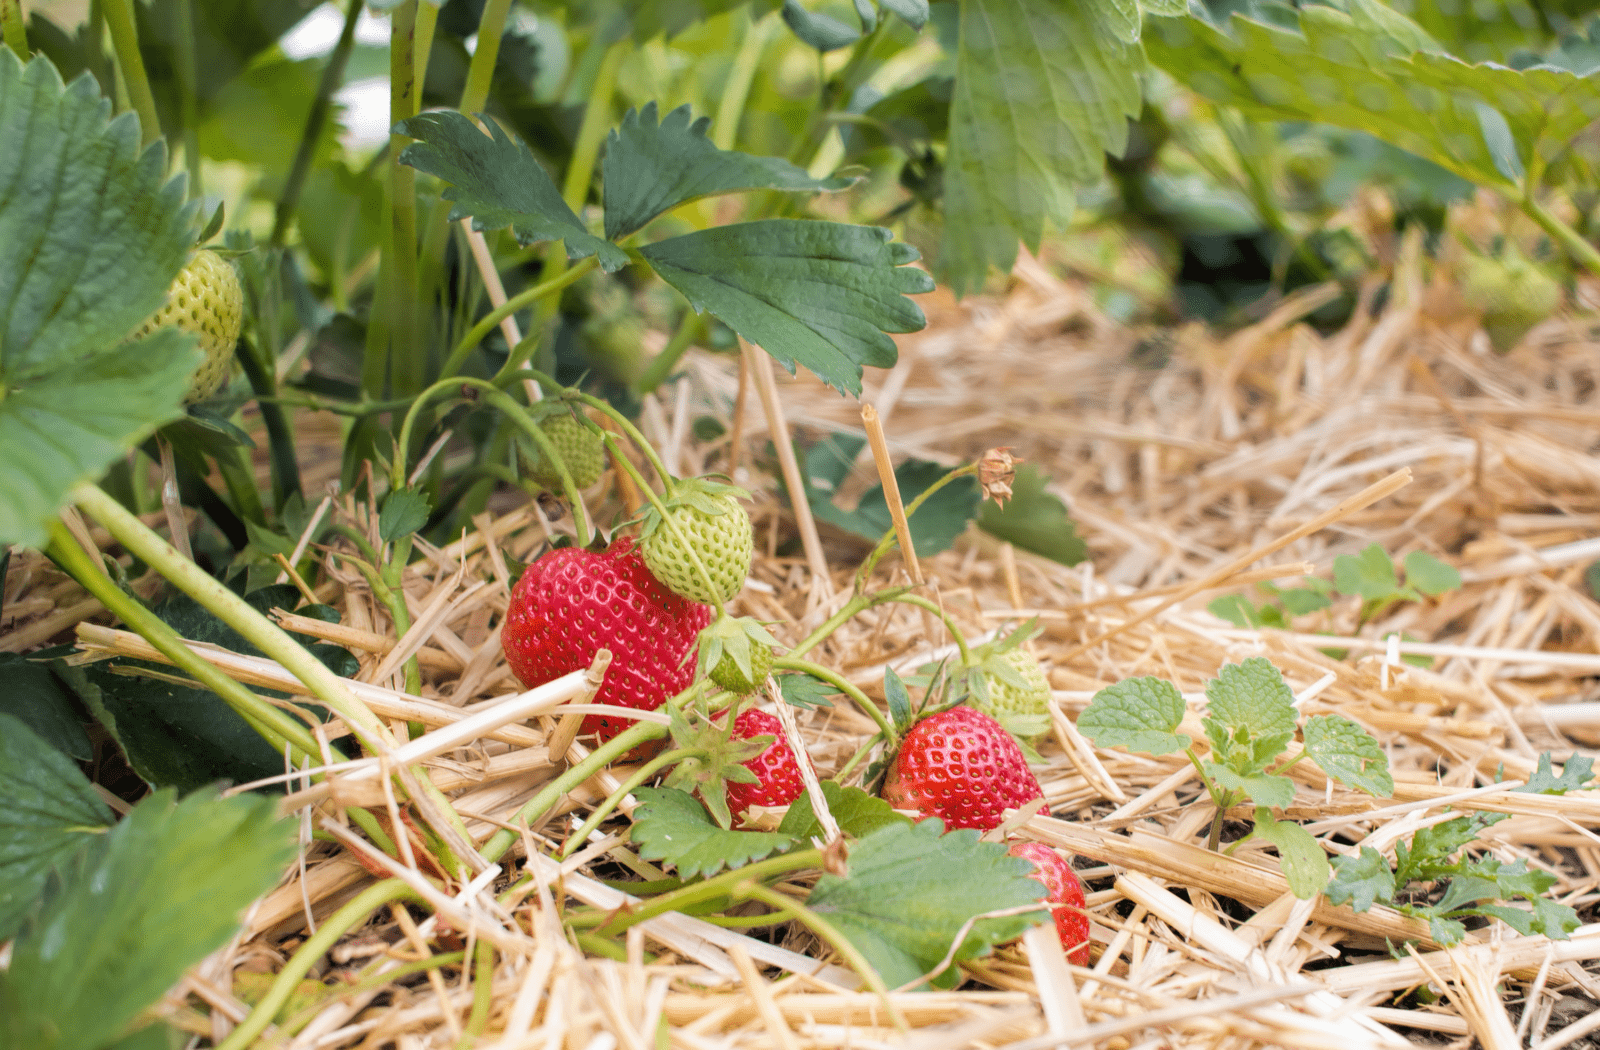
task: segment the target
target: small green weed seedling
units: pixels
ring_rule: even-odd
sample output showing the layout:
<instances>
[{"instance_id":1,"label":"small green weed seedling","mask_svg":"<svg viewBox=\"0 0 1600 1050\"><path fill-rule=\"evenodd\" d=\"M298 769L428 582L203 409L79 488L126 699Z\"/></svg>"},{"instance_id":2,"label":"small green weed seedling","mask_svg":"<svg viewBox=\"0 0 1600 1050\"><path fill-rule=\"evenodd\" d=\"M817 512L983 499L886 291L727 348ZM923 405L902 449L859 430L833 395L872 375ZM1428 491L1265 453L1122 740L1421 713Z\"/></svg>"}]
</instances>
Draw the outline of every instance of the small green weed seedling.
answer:
<instances>
[{"instance_id":1,"label":"small green weed seedling","mask_svg":"<svg viewBox=\"0 0 1600 1050\"><path fill-rule=\"evenodd\" d=\"M1252 657L1239 664L1227 664L1206 687L1209 708L1203 721L1210 757L1202 758L1188 735L1176 732L1187 709L1183 697L1170 682L1152 677L1130 678L1100 691L1078 719L1078 728L1099 747L1120 746L1157 756L1183 750L1196 768L1217 812L1209 836L1209 848L1218 849L1224 814L1248 798L1255 806L1252 833L1230 845L1230 850L1254 837L1275 846L1291 890L1302 899L1312 898L1328 884L1330 868L1321 844L1298 824L1274 817L1273 810L1287 808L1294 798L1294 783L1284 773L1306 756L1338 782L1382 798L1394 792L1386 754L1362 726L1340 715L1317 715L1300 726L1293 695L1278 669L1264 658ZM1305 748L1299 757L1278 761L1299 728Z\"/></svg>"}]
</instances>

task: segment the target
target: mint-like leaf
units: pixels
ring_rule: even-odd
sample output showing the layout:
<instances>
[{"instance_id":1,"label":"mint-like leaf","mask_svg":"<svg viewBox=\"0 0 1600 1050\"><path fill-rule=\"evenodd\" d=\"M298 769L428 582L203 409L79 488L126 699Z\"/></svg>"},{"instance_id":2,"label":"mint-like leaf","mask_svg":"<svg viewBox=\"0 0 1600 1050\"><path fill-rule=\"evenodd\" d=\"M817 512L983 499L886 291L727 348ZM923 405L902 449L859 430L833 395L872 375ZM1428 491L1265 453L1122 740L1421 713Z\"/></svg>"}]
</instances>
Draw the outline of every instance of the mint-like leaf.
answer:
<instances>
[{"instance_id":1,"label":"mint-like leaf","mask_svg":"<svg viewBox=\"0 0 1600 1050\"><path fill-rule=\"evenodd\" d=\"M451 220L471 216L477 229L488 231L510 226L523 245L550 240L563 240L569 260L597 255L603 270L612 272L629 263L626 251L608 241L590 234L525 144L508 136L493 120L486 120L489 130L487 135L462 113L448 110L424 113L399 123L397 131L418 140L401 151L400 161L451 184L443 196L455 202Z\"/></svg>"},{"instance_id":2,"label":"mint-like leaf","mask_svg":"<svg viewBox=\"0 0 1600 1050\"><path fill-rule=\"evenodd\" d=\"M1551 752L1547 751L1540 755L1536 769L1525 784L1513 792L1555 795L1563 795L1570 790L1584 789L1594 777L1591 759L1585 756L1574 754L1564 766L1559 777L1553 773Z\"/></svg>"},{"instance_id":3,"label":"mint-like leaf","mask_svg":"<svg viewBox=\"0 0 1600 1050\"><path fill-rule=\"evenodd\" d=\"M384 500L379 519L379 536L386 543L412 535L426 524L431 509L427 493L420 489L403 489L390 492Z\"/></svg>"},{"instance_id":4,"label":"mint-like leaf","mask_svg":"<svg viewBox=\"0 0 1600 1050\"><path fill-rule=\"evenodd\" d=\"M1348 596L1358 596L1367 601L1377 601L1397 596L1401 590L1392 560L1379 544L1371 544L1356 556L1342 555L1336 558L1334 567L1335 585L1339 593Z\"/></svg>"},{"instance_id":5,"label":"mint-like leaf","mask_svg":"<svg viewBox=\"0 0 1600 1050\"><path fill-rule=\"evenodd\" d=\"M1232 791L1243 792L1256 806L1284 808L1292 803L1295 791L1294 783L1288 777L1261 773L1242 775L1230 767L1213 761L1205 761L1201 763L1210 778L1222 787Z\"/></svg>"},{"instance_id":6,"label":"mint-like leaf","mask_svg":"<svg viewBox=\"0 0 1600 1050\"><path fill-rule=\"evenodd\" d=\"M1356 913L1366 912L1375 904L1393 904L1396 887L1395 874L1382 854L1369 846L1362 846L1358 856L1340 855L1333 860L1334 877L1325 890L1328 901L1336 906L1349 902Z\"/></svg>"},{"instance_id":7,"label":"mint-like leaf","mask_svg":"<svg viewBox=\"0 0 1600 1050\"><path fill-rule=\"evenodd\" d=\"M119 343L160 305L190 246L192 208L184 205L182 179L164 180L166 156L160 144L140 152L138 123L130 113L110 121L110 106L88 74L65 86L50 61L40 56L25 66L8 50L0 58L0 136L15 147L0 152L0 262L0 449L0 543L45 544L45 522L55 515L73 484L97 478L111 462L161 424L178 416L189 376L200 361L191 337L167 330L127 347Z\"/></svg>"},{"instance_id":8,"label":"mint-like leaf","mask_svg":"<svg viewBox=\"0 0 1600 1050\"><path fill-rule=\"evenodd\" d=\"M292 822L278 820L274 799L245 795L222 800L209 791L196 792L179 803L171 789L148 796L106 834L104 846L89 863L70 872L60 895L46 904L28 931L15 940L10 970L0 976L0 1044L61 1050L94 1050L112 1041L139 1012L149 1006L193 964L226 941L238 929L240 914L251 901L272 887L294 855Z\"/></svg>"},{"instance_id":9,"label":"mint-like leaf","mask_svg":"<svg viewBox=\"0 0 1600 1050\"><path fill-rule=\"evenodd\" d=\"M1448 591L1459 589L1462 585L1462 578L1456 569L1421 550L1415 550L1406 555L1404 562L1407 585L1432 598Z\"/></svg>"},{"instance_id":10,"label":"mint-like leaf","mask_svg":"<svg viewBox=\"0 0 1600 1050\"><path fill-rule=\"evenodd\" d=\"M1270 843L1278 850L1282 870L1294 895L1303 900L1313 898L1328 885L1330 876L1329 862L1322 847L1310 833L1294 822L1275 820L1269 810L1257 807L1253 835Z\"/></svg>"},{"instance_id":11,"label":"mint-like leaf","mask_svg":"<svg viewBox=\"0 0 1600 1050\"><path fill-rule=\"evenodd\" d=\"M634 815L632 839L638 846L641 859L670 863L683 879L712 874L725 867L734 869L787 848L796 840L793 836L781 833L731 830L719 826L697 799L684 792L670 788L639 788L636 793L641 802Z\"/></svg>"},{"instance_id":12,"label":"mint-like leaf","mask_svg":"<svg viewBox=\"0 0 1600 1050\"><path fill-rule=\"evenodd\" d=\"M1034 869L1028 861L1008 856L1005 845L979 842L976 830L966 829L946 834L938 818L914 824L893 824L867 835L849 853L847 875L823 874L809 898L809 907L831 922L869 961L891 989L925 975L941 962L966 922L988 912L1025 906L1040 900L1045 889L1027 874ZM1013 916L984 919L975 923L956 953L956 961L977 957L1047 918L1044 910ZM954 966L933 982L938 987L952 987L960 978Z\"/></svg>"},{"instance_id":13,"label":"mint-like leaf","mask_svg":"<svg viewBox=\"0 0 1600 1050\"><path fill-rule=\"evenodd\" d=\"M890 824L910 823L908 818L894 811L888 803L857 787L841 787L835 780L823 780L820 784L830 812L842 832L858 839ZM814 837L822 837L823 830L812 806L809 793L805 791L792 803L779 826L779 833L790 835L799 843L805 843Z\"/></svg>"},{"instance_id":14,"label":"mint-like leaf","mask_svg":"<svg viewBox=\"0 0 1600 1050\"><path fill-rule=\"evenodd\" d=\"M1082 0L1068 4L1042 0L964 0L959 6L959 43L945 167L945 230L939 258L957 295L981 287L991 264L1009 272L1020 241L1036 252L1046 223L1063 229L1075 205L1071 183L1092 181L1102 174L1104 152L1121 153L1126 143L1127 118L1137 115L1141 103L1140 76L1143 71L1137 6L1126 0Z\"/></svg>"},{"instance_id":15,"label":"mint-like leaf","mask_svg":"<svg viewBox=\"0 0 1600 1050\"><path fill-rule=\"evenodd\" d=\"M1251 656L1241 664L1227 664L1219 671L1218 678L1207 683L1208 711L1203 722L1217 762L1229 767L1241 777L1248 778L1263 770L1281 752L1294 734L1296 723L1293 695L1276 667L1264 658Z\"/></svg>"},{"instance_id":16,"label":"mint-like leaf","mask_svg":"<svg viewBox=\"0 0 1600 1050\"><path fill-rule=\"evenodd\" d=\"M1183 697L1171 683L1155 677L1138 677L1124 680L1100 691L1078 718L1076 727L1098 747L1125 747L1130 750L1160 755L1182 750L1190 745L1190 737L1174 732L1184 717L1186 706Z\"/></svg>"},{"instance_id":17,"label":"mint-like leaf","mask_svg":"<svg viewBox=\"0 0 1600 1050\"><path fill-rule=\"evenodd\" d=\"M630 110L608 136L603 166L606 237L620 241L677 205L714 195L756 189L808 192L835 191L848 187L852 180L841 178L814 179L790 161L719 149L706 137L711 118L693 119L688 105L677 107L658 122L656 102L649 102L642 111Z\"/></svg>"},{"instance_id":18,"label":"mint-like leaf","mask_svg":"<svg viewBox=\"0 0 1600 1050\"><path fill-rule=\"evenodd\" d=\"M19 720L0 713L0 797L6 800L0 808L0 942L13 937L54 871L101 838L114 817L73 762L44 741Z\"/></svg>"},{"instance_id":19,"label":"mint-like leaf","mask_svg":"<svg viewBox=\"0 0 1600 1050\"><path fill-rule=\"evenodd\" d=\"M1359 789L1377 797L1388 797L1393 794L1394 784L1388 768L1387 756L1377 741L1358 723L1339 715L1319 715L1308 720L1303 729L1306 751L1322 770L1347 786Z\"/></svg>"},{"instance_id":20,"label":"mint-like leaf","mask_svg":"<svg viewBox=\"0 0 1600 1050\"><path fill-rule=\"evenodd\" d=\"M1016 546L1069 566L1083 562L1089 554L1086 545L1080 537L1063 501L1044 489L1048 478L1030 465L1023 465L1017 471L1012 484L1012 495L1003 508L995 501L983 501L977 520L981 529Z\"/></svg>"},{"instance_id":21,"label":"mint-like leaf","mask_svg":"<svg viewBox=\"0 0 1600 1050\"><path fill-rule=\"evenodd\" d=\"M921 309L905 296L933 290L933 280L926 272L907 266L919 257L912 246L894 241L888 229L793 219L771 219L708 229L646 245L640 251L658 274L687 298L696 311L709 311L793 372L800 364L843 393L859 396L863 366L890 367L896 362L898 350L887 334L917 331L927 324Z\"/></svg>"}]
</instances>

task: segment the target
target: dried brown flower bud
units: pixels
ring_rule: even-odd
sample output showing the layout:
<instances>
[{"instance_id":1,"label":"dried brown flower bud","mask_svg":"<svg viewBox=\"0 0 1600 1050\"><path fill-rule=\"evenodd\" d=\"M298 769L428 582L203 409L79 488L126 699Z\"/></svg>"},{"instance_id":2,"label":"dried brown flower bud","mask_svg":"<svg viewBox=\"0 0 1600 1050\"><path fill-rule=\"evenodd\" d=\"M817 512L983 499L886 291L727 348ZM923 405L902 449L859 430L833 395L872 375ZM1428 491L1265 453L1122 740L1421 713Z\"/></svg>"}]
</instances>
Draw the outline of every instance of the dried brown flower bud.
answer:
<instances>
[{"instance_id":1,"label":"dried brown flower bud","mask_svg":"<svg viewBox=\"0 0 1600 1050\"><path fill-rule=\"evenodd\" d=\"M978 461L978 475L982 499L993 499L1002 509L1013 494L1011 486L1015 476L1015 465L1025 461L1011 454L1011 446L986 450Z\"/></svg>"}]
</instances>

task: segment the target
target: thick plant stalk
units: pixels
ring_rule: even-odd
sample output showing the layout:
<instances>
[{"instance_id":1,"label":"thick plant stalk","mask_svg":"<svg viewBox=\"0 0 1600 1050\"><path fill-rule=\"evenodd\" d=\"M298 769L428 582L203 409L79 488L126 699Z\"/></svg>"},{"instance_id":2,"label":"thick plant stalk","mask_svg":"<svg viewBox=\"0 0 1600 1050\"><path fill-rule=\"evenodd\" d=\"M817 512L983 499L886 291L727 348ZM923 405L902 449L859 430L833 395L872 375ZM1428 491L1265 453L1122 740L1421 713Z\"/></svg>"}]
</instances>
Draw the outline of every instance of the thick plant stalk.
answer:
<instances>
[{"instance_id":1,"label":"thick plant stalk","mask_svg":"<svg viewBox=\"0 0 1600 1050\"><path fill-rule=\"evenodd\" d=\"M391 379L397 393L413 393L420 373L418 326L418 248L415 180L415 170L398 160L406 141L404 135L391 131L389 143L389 201L392 211L387 236L394 288L388 304L392 322L391 335L395 344L391 357ZM416 66L419 0L406 0L391 14L390 107L390 128L415 115L419 92Z\"/></svg>"},{"instance_id":2,"label":"thick plant stalk","mask_svg":"<svg viewBox=\"0 0 1600 1050\"><path fill-rule=\"evenodd\" d=\"M24 63L28 61L30 54L26 39L25 16L22 5L22 0L0 0L0 29L3 33L3 40Z\"/></svg>"},{"instance_id":3,"label":"thick plant stalk","mask_svg":"<svg viewBox=\"0 0 1600 1050\"><path fill-rule=\"evenodd\" d=\"M356 27L360 13L364 8L364 0L349 0L344 23L339 39L325 66L283 191L277 203L274 225L270 242L273 247L282 246L292 223L295 209L309 171L316 144L325 125L333 95L342 82L345 68L354 45Z\"/></svg>"},{"instance_id":4,"label":"thick plant stalk","mask_svg":"<svg viewBox=\"0 0 1600 1050\"><path fill-rule=\"evenodd\" d=\"M203 197L202 166L198 137L197 58L193 0L175 0L175 10L179 36L176 58L176 70L180 95L180 116L190 199Z\"/></svg>"},{"instance_id":5,"label":"thick plant stalk","mask_svg":"<svg viewBox=\"0 0 1600 1050\"><path fill-rule=\"evenodd\" d=\"M139 117L141 128L141 146L146 147L161 137L161 128L154 101L138 45L132 0L104 0L103 10L130 103Z\"/></svg>"}]
</instances>

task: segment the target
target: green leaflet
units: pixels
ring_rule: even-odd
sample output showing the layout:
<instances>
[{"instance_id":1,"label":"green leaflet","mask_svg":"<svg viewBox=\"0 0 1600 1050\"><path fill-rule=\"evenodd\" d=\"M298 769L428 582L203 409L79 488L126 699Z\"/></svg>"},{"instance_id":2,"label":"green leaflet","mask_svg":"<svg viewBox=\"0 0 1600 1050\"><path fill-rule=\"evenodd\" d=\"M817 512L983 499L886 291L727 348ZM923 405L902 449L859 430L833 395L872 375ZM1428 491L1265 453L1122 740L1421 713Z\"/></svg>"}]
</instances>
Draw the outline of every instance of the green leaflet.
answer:
<instances>
[{"instance_id":1,"label":"green leaflet","mask_svg":"<svg viewBox=\"0 0 1600 1050\"><path fill-rule=\"evenodd\" d=\"M72 484L98 477L113 459L164 422L178 415L188 376L200 360L189 337L167 331L125 349L117 344L161 304L170 280L181 268L189 242L192 208L184 206L182 180L164 180L165 149L138 150L139 128L131 115L109 121L110 103L100 98L92 76L64 85L50 61L39 57L24 67L8 49L0 58L0 140L28 147L0 151L0 301L0 446L0 542L44 543L43 523L58 510Z\"/></svg>"},{"instance_id":2,"label":"green leaflet","mask_svg":"<svg viewBox=\"0 0 1600 1050\"><path fill-rule=\"evenodd\" d=\"M1276 821L1269 810L1257 807L1253 835L1273 844L1279 854L1281 868L1295 897L1304 900L1313 898L1327 886L1330 876L1330 866L1323 848L1312 835L1298 824L1288 821Z\"/></svg>"},{"instance_id":3,"label":"green leaflet","mask_svg":"<svg viewBox=\"0 0 1600 1050\"><path fill-rule=\"evenodd\" d=\"M0 1044L40 1050L95 1050L112 1041L139 1012L154 1002L191 965L223 943L238 927L240 913L254 898L272 887L293 855L292 824L276 819L274 800L254 795L220 799L210 792L198 792L178 803L172 790L163 790L146 798L106 834L103 848L68 873L60 894L46 904L26 932L16 939L9 971L0 976Z\"/></svg>"},{"instance_id":4,"label":"green leaflet","mask_svg":"<svg viewBox=\"0 0 1600 1050\"><path fill-rule=\"evenodd\" d=\"M1013 494L1003 508L993 501L982 502L977 521L980 528L1018 547L1044 556L1065 565L1076 565L1088 557L1087 547L1079 536L1063 502L1045 489L1048 478L1030 465L1018 467L1012 486Z\"/></svg>"},{"instance_id":5,"label":"green leaflet","mask_svg":"<svg viewBox=\"0 0 1600 1050\"><path fill-rule=\"evenodd\" d=\"M671 788L642 788L636 791L641 804L635 812L631 838L638 846L641 859L670 863L683 879L713 874L725 867L734 869L786 849L797 840L792 834L724 829L715 822L696 798L682 791Z\"/></svg>"},{"instance_id":6,"label":"green leaflet","mask_svg":"<svg viewBox=\"0 0 1600 1050\"><path fill-rule=\"evenodd\" d=\"M1239 664L1224 664L1215 679L1207 683L1208 711L1203 723L1217 763L1228 767L1241 778L1250 778L1265 769L1284 749L1296 730L1296 715L1292 694L1278 669L1263 657L1251 657Z\"/></svg>"},{"instance_id":7,"label":"green leaflet","mask_svg":"<svg viewBox=\"0 0 1600 1050\"><path fill-rule=\"evenodd\" d=\"M12 938L44 889L51 874L96 841L111 823L113 815L72 761L34 734L23 722L0 713L0 797L6 800L0 808L0 940Z\"/></svg>"},{"instance_id":8,"label":"green leaflet","mask_svg":"<svg viewBox=\"0 0 1600 1050\"><path fill-rule=\"evenodd\" d=\"M939 258L957 295L980 288L991 265L1010 271L1019 240L1035 251L1046 223L1062 228L1075 206L1070 183L1093 180L1102 174L1104 152L1121 153L1126 143L1126 118L1137 115L1141 102L1139 79L1145 63L1138 44L1139 12L1132 0L1081 0L1070 4L1047 0L962 0L945 174L945 232Z\"/></svg>"},{"instance_id":9,"label":"green leaflet","mask_svg":"<svg viewBox=\"0 0 1600 1050\"><path fill-rule=\"evenodd\" d=\"M1182 750L1190 745L1190 737L1175 732L1185 713L1185 701L1177 689L1168 681L1153 677L1136 677L1119 682L1100 691L1078 718L1076 727L1099 747L1125 747L1130 750L1160 755Z\"/></svg>"},{"instance_id":10,"label":"green leaflet","mask_svg":"<svg viewBox=\"0 0 1600 1050\"><path fill-rule=\"evenodd\" d=\"M1387 756L1377 741L1358 723L1339 715L1319 715L1308 720L1303 729L1306 752L1325 772L1347 786L1359 789L1377 797L1390 797L1395 787L1388 766Z\"/></svg>"},{"instance_id":11,"label":"green leaflet","mask_svg":"<svg viewBox=\"0 0 1600 1050\"><path fill-rule=\"evenodd\" d=\"M818 221L771 219L708 229L646 245L639 250L659 275L686 297L696 311L709 311L793 372L797 364L805 366L830 386L854 396L860 393L863 366L890 367L897 359L896 346L885 332L912 332L927 324L921 309L906 296L933 290L930 275L907 265L919 257L914 247L895 241L887 229Z\"/></svg>"},{"instance_id":12,"label":"green leaflet","mask_svg":"<svg viewBox=\"0 0 1600 1050\"><path fill-rule=\"evenodd\" d=\"M842 832L853 837L862 837L888 825L909 823L908 818L894 811L888 803L856 787L842 787L832 779L819 782L830 812ZM802 793L791 805L779 827L781 833L793 835L798 843L804 844L814 837L822 837L822 828L813 808L809 793Z\"/></svg>"}]
</instances>

